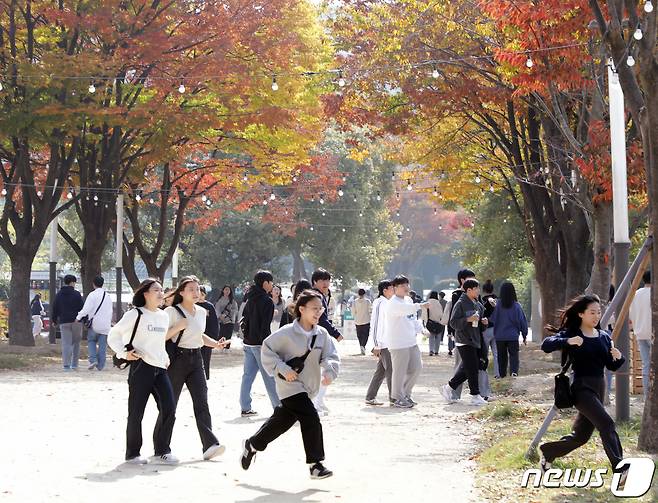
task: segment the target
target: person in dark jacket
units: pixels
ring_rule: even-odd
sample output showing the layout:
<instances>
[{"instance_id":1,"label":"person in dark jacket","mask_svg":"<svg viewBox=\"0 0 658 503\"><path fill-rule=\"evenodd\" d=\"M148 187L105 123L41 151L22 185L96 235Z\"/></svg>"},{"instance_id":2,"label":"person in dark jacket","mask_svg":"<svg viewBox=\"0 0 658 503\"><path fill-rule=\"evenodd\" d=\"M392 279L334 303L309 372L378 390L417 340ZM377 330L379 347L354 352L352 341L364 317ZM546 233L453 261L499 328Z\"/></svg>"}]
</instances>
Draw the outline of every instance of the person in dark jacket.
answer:
<instances>
[{"instance_id":1,"label":"person in dark jacket","mask_svg":"<svg viewBox=\"0 0 658 503\"><path fill-rule=\"evenodd\" d=\"M259 270L254 277L254 282L245 295L245 304L240 322L244 337L243 343L244 355L244 363L240 394L241 417L248 417L258 414L252 408L251 388L258 372L260 372L273 408L277 407L280 403L276 390L275 380L264 368L261 362L261 349L263 342L270 334L270 328L273 317L274 309L273 301L269 295L274 285L272 272Z\"/></svg>"},{"instance_id":2,"label":"person in dark jacket","mask_svg":"<svg viewBox=\"0 0 658 503\"><path fill-rule=\"evenodd\" d=\"M614 345L609 334L600 328L601 306L599 298L594 295L581 295L572 301L563 311L559 328L548 327L555 335L545 338L542 343L542 350L548 353L558 350L565 352L572 365L574 378L570 388L578 411L571 433L554 442L548 442L541 445L541 470L549 470L554 459L564 456L586 443L590 438L595 428L598 430L606 454L615 472L621 472L621 485L625 482L627 471L618 467L623 458L622 446L613 419L606 411L603 402L605 385L604 378L604 368L615 372L625 363L624 357Z\"/></svg>"},{"instance_id":3,"label":"person in dark jacket","mask_svg":"<svg viewBox=\"0 0 658 503\"><path fill-rule=\"evenodd\" d=\"M64 285L56 295L51 315L51 322L55 325L59 326L61 334L63 367L64 371L76 370L78 366L81 338L82 340L82 324L76 320L77 313L82 310L84 303L80 292L75 290L75 285L78 279L73 275L66 275L64 278Z\"/></svg>"},{"instance_id":4,"label":"person in dark jacket","mask_svg":"<svg viewBox=\"0 0 658 503\"><path fill-rule=\"evenodd\" d=\"M213 305L213 304L207 301L207 291L204 286L200 286L200 293L201 297L197 305L204 308L207 312L205 329L204 333L211 338L215 340L219 340L219 324L217 314ZM209 381L209 372L212 352L212 348L204 346L201 350L206 378Z\"/></svg>"},{"instance_id":5,"label":"person in dark jacket","mask_svg":"<svg viewBox=\"0 0 658 503\"><path fill-rule=\"evenodd\" d=\"M329 311L330 286L331 274L323 268L319 268L312 273L311 282L314 289L322 294L324 310L319 320L319 325L327 330L330 336L339 342L344 339L339 330L334 326L328 315ZM314 403L319 414L323 416L327 415L329 411L325 403L325 398L327 386L321 385L318 393L314 399Z\"/></svg>"},{"instance_id":6,"label":"person in dark jacket","mask_svg":"<svg viewBox=\"0 0 658 503\"><path fill-rule=\"evenodd\" d=\"M494 378L498 379L500 376L498 360L498 352L496 342L494 336L494 324L491 318L497 303L497 297L494 293L494 286L490 279L481 287L483 292L482 303L485 310L484 317L488 319L489 323L483 334L483 339L485 346L487 355L490 346L493 356L492 360L493 362Z\"/></svg>"},{"instance_id":7,"label":"person in dark jacket","mask_svg":"<svg viewBox=\"0 0 658 503\"><path fill-rule=\"evenodd\" d=\"M38 293L36 293L30 304L31 315L33 320L33 337L37 338L38 335L40 335L43 329L43 322L42 317L45 313L43 304L41 300L41 295Z\"/></svg>"},{"instance_id":8,"label":"person in dark jacket","mask_svg":"<svg viewBox=\"0 0 658 503\"><path fill-rule=\"evenodd\" d=\"M450 326L454 329L456 346L461 358L460 364L451 380L442 389L442 394L449 403L454 401L453 391L464 382L468 380L472 405L482 405L487 403L480 394L478 376L479 370L486 370L487 361L482 352L483 346L481 328L487 325L488 321L484 316L484 308L478 300L480 290L478 281L474 279L468 279L463 284L464 292L453 308L450 318Z\"/></svg>"},{"instance_id":9,"label":"person in dark jacket","mask_svg":"<svg viewBox=\"0 0 658 503\"><path fill-rule=\"evenodd\" d=\"M525 345L528 333L528 325L526 317L520 304L518 303L514 285L508 281L501 285L500 298L491 316L490 322L493 322L495 343L497 347L498 359L498 368L500 377L507 376L508 356L510 364L510 373L512 377L517 377L519 370L519 334L521 334Z\"/></svg>"}]
</instances>

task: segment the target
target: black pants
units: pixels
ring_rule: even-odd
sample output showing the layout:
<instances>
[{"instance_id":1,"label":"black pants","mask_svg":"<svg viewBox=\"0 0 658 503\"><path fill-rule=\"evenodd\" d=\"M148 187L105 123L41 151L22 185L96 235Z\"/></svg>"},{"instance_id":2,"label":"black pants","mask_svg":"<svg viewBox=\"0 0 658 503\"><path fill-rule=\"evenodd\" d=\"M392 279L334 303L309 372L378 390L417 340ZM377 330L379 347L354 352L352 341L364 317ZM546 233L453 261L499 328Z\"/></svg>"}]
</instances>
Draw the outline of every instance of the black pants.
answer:
<instances>
[{"instance_id":1,"label":"black pants","mask_svg":"<svg viewBox=\"0 0 658 503\"><path fill-rule=\"evenodd\" d=\"M226 341L230 341L230 340L232 336L234 327L234 323L220 323L220 332L219 336L221 340L222 337L226 339ZM230 349L230 343L225 346L226 349Z\"/></svg>"},{"instance_id":2,"label":"black pants","mask_svg":"<svg viewBox=\"0 0 658 503\"><path fill-rule=\"evenodd\" d=\"M574 422L571 434L562 437L559 441L549 442L542 444L541 449L547 461L552 462L555 458L562 457L586 443L590 438L595 428L598 430L606 454L614 470L618 463L623 459L622 446L616 430L614 421L604 408L603 401L605 382L603 377L581 377L574 380L571 389L575 399L575 407L579 411Z\"/></svg>"},{"instance_id":3,"label":"black pants","mask_svg":"<svg viewBox=\"0 0 658 503\"><path fill-rule=\"evenodd\" d=\"M211 357L213 348L205 346L201 348L202 357L206 378L208 381L210 377L209 373L210 369ZM206 334L210 337L215 340L219 340L219 333L217 336L213 336Z\"/></svg>"},{"instance_id":4,"label":"black pants","mask_svg":"<svg viewBox=\"0 0 658 503\"><path fill-rule=\"evenodd\" d=\"M250 444L258 451L263 451L274 440L287 431L299 420L307 463L315 463L324 460L323 434L319 416L308 394L303 392L281 400L281 404L275 408L273 414L261 427L256 434L249 439Z\"/></svg>"},{"instance_id":5,"label":"black pants","mask_svg":"<svg viewBox=\"0 0 658 503\"><path fill-rule=\"evenodd\" d=\"M369 335L370 323L362 325L356 325L356 331L358 340L361 347L365 347L367 343Z\"/></svg>"},{"instance_id":6,"label":"black pants","mask_svg":"<svg viewBox=\"0 0 658 503\"><path fill-rule=\"evenodd\" d=\"M451 355L455 347L454 337L454 333L451 333L449 330L448 335L449 335L448 346L448 350Z\"/></svg>"},{"instance_id":7,"label":"black pants","mask_svg":"<svg viewBox=\"0 0 658 503\"><path fill-rule=\"evenodd\" d=\"M186 385L192 400L195 419L204 451L213 445L218 443L217 437L213 434L207 396L208 391L201 352L200 348L194 350L178 349L176 357L168 370L172 385L175 403L177 404L184 384ZM170 437L173 430L173 422L172 429L169 433Z\"/></svg>"},{"instance_id":8,"label":"black pants","mask_svg":"<svg viewBox=\"0 0 658 503\"><path fill-rule=\"evenodd\" d=\"M175 401L171 382L165 369L152 366L140 359L130 364L128 378L129 392L128 407L126 460L140 456L142 442L142 421L145 409L150 395L153 395L160 413L153 434L154 451L157 456L171 452L170 448L171 430L175 421Z\"/></svg>"},{"instance_id":9,"label":"black pants","mask_svg":"<svg viewBox=\"0 0 658 503\"><path fill-rule=\"evenodd\" d=\"M472 346L457 346L461 361L453 377L448 384L453 390L458 388L463 383L468 380L471 395L476 395L480 394L478 381L479 363L478 349Z\"/></svg>"},{"instance_id":10,"label":"black pants","mask_svg":"<svg viewBox=\"0 0 658 503\"><path fill-rule=\"evenodd\" d=\"M498 353L498 361L500 377L506 377L507 374L508 358L509 355L510 373L518 374L519 370L519 343L517 339L516 341L496 341Z\"/></svg>"}]
</instances>

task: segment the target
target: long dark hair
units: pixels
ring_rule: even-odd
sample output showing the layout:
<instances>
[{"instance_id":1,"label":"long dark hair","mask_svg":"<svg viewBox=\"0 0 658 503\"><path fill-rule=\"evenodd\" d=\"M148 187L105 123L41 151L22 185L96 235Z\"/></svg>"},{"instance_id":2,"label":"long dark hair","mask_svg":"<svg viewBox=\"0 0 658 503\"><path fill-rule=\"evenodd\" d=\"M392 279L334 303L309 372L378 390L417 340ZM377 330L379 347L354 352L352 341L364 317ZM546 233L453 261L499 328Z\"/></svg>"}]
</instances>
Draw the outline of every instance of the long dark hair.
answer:
<instances>
[{"instance_id":1,"label":"long dark hair","mask_svg":"<svg viewBox=\"0 0 658 503\"><path fill-rule=\"evenodd\" d=\"M306 279L302 277L295 285L293 289L293 301L296 301L299 296L306 290L312 289L311 283Z\"/></svg>"},{"instance_id":2,"label":"long dark hair","mask_svg":"<svg viewBox=\"0 0 658 503\"><path fill-rule=\"evenodd\" d=\"M159 279L152 278L148 278L143 280L135 291L132 300L132 304L135 308L140 307L144 307L146 304L146 300L144 294L150 289L152 285L156 283L160 283Z\"/></svg>"},{"instance_id":3,"label":"long dark hair","mask_svg":"<svg viewBox=\"0 0 658 503\"><path fill-rule=\"evenodd\" d=\"M233 289L230 285L224 285L221 290L220 296L220 300L224 295L224 290L227 288L229 288L229 303L232 304L234 300Z\"/></svg>"},{"instance_id":4,"label":"long dark hair","mask_svg":"<svg viewBox=\"0 0 658 503\"><path fill-rule=\"evenodd\" d=\"M593 295L581 295L571 300L564 308L559 311L559 326L555 327L550 325L546 327L548 331L555 333L562 331L569 331L571 332L579 330L582 322L582 318L578 315L585 312L590 304L595 303L601 305L601 300L597 295L591 294ZM599 329L600 325L595 328Z\"/></svg>"},{"instance_id":5,"label":"long dark hair","mask_svg":"<svg viewBox=\"0 0 658 503\"><path fill-rule=\"evenodd\" d=\"M514 285L510 282L505 282L501 284L500 293L500 298L502 307L508 309L512 307L518 300Z\"/></svg>"},{"instance_id":6,"label":"long dark hair","mask_svg":"<svg viewBox=\"0 0 658 503\"><path fill-rule=\"evenodd\" d=\"M436 291L431 291L429 295L428 299L434 299L438 300L438 292Z\"/></svg>"},{"instance_id":7,"label":"long dark hair","mask_svg":"<svg viewBox=\"0 0 658 503\"><path fill-rule=\"evenodd\" d=\"M295 303L294 310L294 314L298 321L301 317L301 312L299 308L307 304L314 299L319 300L322 304L322 294L315 290L307 289L300 293Z\"/></svg>"},{"instance_id":8,"label":"long dark hair","mask_svg":"<svg viewBox=\"0 0 658 503\"><path fill-rule=\"evenodd\" d=\"M190 275L182 278L176 288L166 296L167 299L172 297L172 306L179 304L183 302L183 298L181 293L188 283L195 282L200 285L199 279L195 275Z\"/></svg>"},{"instance_id":9,"label":"long dark hair","mask_svg":"<svg viewBox=\"0 0 658 503\"><path fill-rule=\"evenodd\" d=\"M34 305L35 302L40 301L41 301L41 296L38 292L33 298L30 304L30 305Z\"/></svg>"}]
</instances>

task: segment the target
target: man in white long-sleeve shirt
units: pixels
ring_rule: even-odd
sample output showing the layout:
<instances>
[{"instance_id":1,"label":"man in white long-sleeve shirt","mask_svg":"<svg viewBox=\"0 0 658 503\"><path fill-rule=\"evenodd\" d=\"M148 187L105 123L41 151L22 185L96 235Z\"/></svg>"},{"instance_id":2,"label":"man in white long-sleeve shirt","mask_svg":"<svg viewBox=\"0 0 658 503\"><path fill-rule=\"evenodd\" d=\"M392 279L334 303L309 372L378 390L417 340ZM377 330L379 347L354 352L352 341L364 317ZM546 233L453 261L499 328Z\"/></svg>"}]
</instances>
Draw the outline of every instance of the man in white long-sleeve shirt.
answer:
<instances>
[{"instance_id":1,"label":"man in white long-sleeve shirt","mask_svg":"<svg viewBox=\"0 0 658 503\"><path fill-rule=\"evenodd\" d=\"M400 408L410 408L417 404L411 398L412 391L422 369L421 354L417 344L417 334L422 332L422 324L417 316L417 312L422 308L428 307L428 303L414 304L409 296L410 286L408 278L402 275L397 275L393 280L394 296L385 303L385 315L384 340L391 354L392 370L392 397L395 401L393 405Z\"/></svg>"},{"instance_id":2,"label":"man in white long-sleeve shirt","mask_svg":"<svg viewBox=\"0 0 658 503\"><path fill-rule=\"evenodd\" d=\"M631 321L634 334L636 339L642 362L642 369L643 391L645 402L648 395L649 379L651 360L652 330L651 291L651 274L648 270L643 277L644 286L637 291L630 307L629 317Z\"/></svg>"},{"instance_id":3,"label":"man in white long-sleeve shirt","mask_svg":"<svg viewBox=\"0 0 658 503\"><path fill-rule=\"evenodd\" d=\"M366 394L366 404L376 406L384 404L375 398L385 377L387 384L389 401L392 402L391 391L392 366L390 353L383 338L385 319L384 312L385 303L394 295L394 290L391 281L387 279L379 282L378 287L379 295L377 299L373 302L370 325L370 333L374 346L372 352L378 359L378 363L372 378Z\"/></svg>"},{"instance_id":4,"label":"man in white long-sleeve shirt","mask_svg":"<svg viewBox=\"0 0 658 503\"><path fill-rule=\"evenodd\" d=\"M88 294L82 309L78 314L76 318L78 321L87 316L93 322L87 332L89 371L95 368L100 371L105 367L107 339L111 327L111 323L113 308L113 304L109 295L103 287L104 283L104 277L98 276L93 279L94 290Z\"/></svg>"}]
</instances>

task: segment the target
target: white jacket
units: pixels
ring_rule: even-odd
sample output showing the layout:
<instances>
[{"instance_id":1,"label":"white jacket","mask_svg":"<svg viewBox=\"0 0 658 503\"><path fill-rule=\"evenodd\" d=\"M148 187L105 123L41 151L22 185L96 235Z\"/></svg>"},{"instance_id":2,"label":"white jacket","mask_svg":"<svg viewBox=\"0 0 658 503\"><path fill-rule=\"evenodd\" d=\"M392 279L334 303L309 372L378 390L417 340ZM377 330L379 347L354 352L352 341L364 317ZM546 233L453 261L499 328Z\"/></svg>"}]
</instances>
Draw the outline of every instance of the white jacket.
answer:
<instances>
[{"instance_id":1,"label":"white jacket","mask_svg":"<svg viewBox=\"0 0 658 503\"><path fill-rule=\"evenodd\" d=\"M109 334L112 319L113 307L113 303L109 294L102 288L97 288L88 295L82 309L75 318L79 320L86 316L93 318L92 325L92 329L95 333L105 335ZM96 312L100 304L100 309ZM102 298L105 293L105 299Z\"/></svg>"},{"instance_id":2,"label":"white jacket","mask_svg":"<svg viewBox=\"0 0 658 503\"><path fill-rule=\"evenodd\" d=\"M384 338L386 346L389 350L404 349L417 345L417 334L422 332L422 324L417 317L417 312L421 309L419 304L414 304L410 297L401 298L395 295L383 304L385 315Z\"/></svg>"},{"instance_id":3,"label":"white jacket","mask_svg":"<svg viewBox=\"0 0 658 503\"><path fill-rule=\"evenodd\" d=\"M376 348L383 349L387 348L384 338L385 314L385 303L387 300L385 296L380 296L373 301L372 308L369 337L372 339L373 344Z\"/></svg>"},{"instance_id":4,"label":"white jacket","mask_svg":"<svg viewBox=\"0 0 658 503\"><path fill-rule=\"evenodd\" d=\"M644 287L637 291L630 307L629 316L632 323L634 333L637 340L651 340L652 336L652 318L650 291L650 287Z\"/></svg>"}]
</instances>

